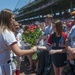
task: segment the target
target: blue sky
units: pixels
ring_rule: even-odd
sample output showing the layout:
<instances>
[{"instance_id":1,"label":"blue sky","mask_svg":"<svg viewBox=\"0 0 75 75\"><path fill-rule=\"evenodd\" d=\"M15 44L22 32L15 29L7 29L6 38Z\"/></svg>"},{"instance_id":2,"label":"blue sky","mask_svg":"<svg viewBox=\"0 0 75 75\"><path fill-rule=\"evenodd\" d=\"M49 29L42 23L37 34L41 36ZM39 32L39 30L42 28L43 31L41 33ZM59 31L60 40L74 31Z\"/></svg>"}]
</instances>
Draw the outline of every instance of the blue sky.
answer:
<instances>
[{"instance_id":1,"label":"blue sky","mask_svg":"<svg viewBox=\"0 0 75 75\"><path fill-rule=\"evenodd\" d=\"M16 5L19 0L0 0L0 11L5 8L12 9L10 10L14 10L14 9Z\"/></svg>"},{"instance_id":2,"label":"blue sky","mask_svg":"<svg viewBox=\"0 0 75 75\"><path fill-rule=\"evenodd\" d=\"M14 7L18 8L19 6L19 8L25 5L30 1L28 0L0 0L0 11L5 8L7 8L13 10L16 8ZM32 0L32 1L33 1L34 0ZM18 3L18 4L17 5L17 3Z\"/></svg>"}]
</instances>

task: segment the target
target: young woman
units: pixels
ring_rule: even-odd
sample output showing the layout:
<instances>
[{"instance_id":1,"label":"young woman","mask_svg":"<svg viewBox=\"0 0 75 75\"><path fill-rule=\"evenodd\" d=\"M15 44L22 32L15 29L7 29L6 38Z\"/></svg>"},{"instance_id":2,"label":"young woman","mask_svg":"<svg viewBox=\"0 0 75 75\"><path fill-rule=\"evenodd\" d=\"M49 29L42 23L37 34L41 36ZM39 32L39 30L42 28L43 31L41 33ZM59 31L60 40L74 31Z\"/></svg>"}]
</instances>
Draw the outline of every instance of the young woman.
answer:
<instances>
[{"instance_id":1,"label":"young woman","mask_svg":"<svg viewBox=\"0 0 75 75\"><path fill-rule=\"evenodd\" d=\"M36 47L34 47L28 50L21 50L18 45L17 42L17 41L13 32L12 31L12 22L15 21L14 16L15 16L13 12L12 11L8 9L3 9L5 10L2 10L0 15L1 19L0 24L0 75L14 75L9 72L13 70L11 68L10 70L10 65L8 64L12 61L9 62L10 58L10 51L12 50L16 55L21 56L30 54L36 52L37 48L36 50Z\"/></svg>"},{"instance_id":2,"label":"young woman","mask_svg":"<svg viewBox=\"0 0 75 75\"><path fill-rule=\"evenodd\" d=\"M61 31L63 31L62 26L62 24L60 20L56 21L56 22L53 28L54 28L54 33L51 35L50 36L48 40L47 46L48 44L47 48L49 45L52 49L48 52L50 52L51 55L52 53L51 57L54 70L55 74L56 75L62 75L62 70L63 70L65 65L66 65L67 56L65 52L66 52L65 47L65 43L67 36L67 34L63 32ZM45 49L46 49L46 47L38 47L38 48L42 49L40 48Z\"/></svg>"}]
</instances>

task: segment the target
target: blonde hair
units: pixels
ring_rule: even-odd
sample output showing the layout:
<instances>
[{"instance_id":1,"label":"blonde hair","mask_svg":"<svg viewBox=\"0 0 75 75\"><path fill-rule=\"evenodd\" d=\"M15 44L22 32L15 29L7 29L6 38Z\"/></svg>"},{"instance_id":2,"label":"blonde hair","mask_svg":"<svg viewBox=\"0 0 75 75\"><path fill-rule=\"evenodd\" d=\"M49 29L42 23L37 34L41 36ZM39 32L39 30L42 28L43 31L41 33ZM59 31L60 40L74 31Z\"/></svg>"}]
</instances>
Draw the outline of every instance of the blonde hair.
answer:
<instances>
[{"instance_id":1,"label":"blonde hair","mask_svg":"<svg viewBox=\"0 0 75 75\"><path fill-rule=\"evenodd\" d=\"M14 15L14 13L9 9L6 9L2 10L0 15L1 19L0 26L3 31L6 29L11 30L12 30L11 19L12 15Z\"/></svg>"}]
</instances>

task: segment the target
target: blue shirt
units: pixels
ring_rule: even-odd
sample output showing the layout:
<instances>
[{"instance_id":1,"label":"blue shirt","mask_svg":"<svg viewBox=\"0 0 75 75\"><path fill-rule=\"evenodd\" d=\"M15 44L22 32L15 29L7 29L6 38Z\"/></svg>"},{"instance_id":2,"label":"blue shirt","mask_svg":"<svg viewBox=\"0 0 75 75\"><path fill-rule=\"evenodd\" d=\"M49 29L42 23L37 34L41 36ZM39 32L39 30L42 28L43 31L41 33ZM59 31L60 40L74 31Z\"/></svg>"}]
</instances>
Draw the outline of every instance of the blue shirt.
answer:
<instances>
[{"instance_id":1,"label":"blue shirt","mask_svg":"<svg viewBox=\"0 0 75 75\"><path fill-rule=\"evenodd\" d=\"M52 34L53 30L53 27L51 26L47 26L44 31L44 35L48 35Z\"/></svg>"}]
</instances>

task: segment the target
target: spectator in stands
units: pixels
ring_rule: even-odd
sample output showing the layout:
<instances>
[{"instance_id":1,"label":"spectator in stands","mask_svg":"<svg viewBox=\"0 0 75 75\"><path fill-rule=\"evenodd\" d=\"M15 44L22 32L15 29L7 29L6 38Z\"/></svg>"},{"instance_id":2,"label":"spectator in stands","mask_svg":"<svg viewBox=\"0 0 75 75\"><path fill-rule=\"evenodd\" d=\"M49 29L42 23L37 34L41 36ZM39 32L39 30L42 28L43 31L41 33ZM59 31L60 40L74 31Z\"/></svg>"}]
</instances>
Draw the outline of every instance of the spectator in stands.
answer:
<instances>
[{"instance_id":1,"label":"spectator in stands","mask_svg":"<svg viewBox=\"0 0 75 75\"><path fill-rule=\"evenodd\" d=\"M63 32L62 24L60 20L56 21L54 28L54 32L56 32L52 34L48 40L50 46L51 43L52 47L52 51L54 48L54 51L59 49L61 52L61 48L62 50L65 49L65 43L67 38L67 34ZM65 63L67 59L66 50L65 53L60 52L60 53L53 54L51 55L53 67L54 69L55 75L62 75L62 70L63 72L64 66L67 64Z\"/></svg>"},{"instance_id":2,"label":"spectator in stands","mask_svg":"<svg viewBox=\"0 0 75 75\"><path fill-rule=\"evenodd\" d=\"M67 26L66 22L63 22L62 24L63 28L63 32L67 32Z\"/></svg>"},{"instance_id":3,"label":"spectator in stands","mask_svg":"<svg viewBox=\"0 0 75 75\"><path fill-rule=\"evenodd\" d=\"M50 56L48 51L43 51L42 50L41 55L39 58L39 65L37 75L50 75L51 69L51 54ZM52 28L53 23L52 25L53 17L53 16L49 14L47 14L45 20L46 25L43 36L40 38L38 42L42 39L44 40L44 44L46 44L48 39L49 35L51 35L53 31L53 26Z\"/></svg>"},{"instance_id":4,"label":"spectator in stands","mask_svg":"<svg viewBox=\"0 0 75 75\"><path fill-rule=\"evenodd\" d=\"M20 26L19 32L21 33L22 36L23 30L22 24L19 24ZM24 26L24 25L23 24L23 26Z\"/></svg>"},{"instance_id":5,"label":"spectator in stands","mask_svg":"<svg viewBox=\"0 0 75 75\"><path fill-rule=\"evenodd\" d=\"M48 39L48 42L46 47L40 47L38 46L38 49L47 49L47 50L50 50L49 52L50 52L51 55L52 63L53 64L54 72L55 72L55 75L62 75L62 72L66 64L66 60L67 60L66 49L65 49L65 43L67 38L67 34L63 32L63 29L62 29L62 24L60 20L56 21L55 26L52 27L54 28L54 33L50 35L49 39ZM51 47L51 48L48 47ZM52 48L52 49L51 48ZM49 61L49 60L48 60Z\"/></svg>"}]
</instances>

